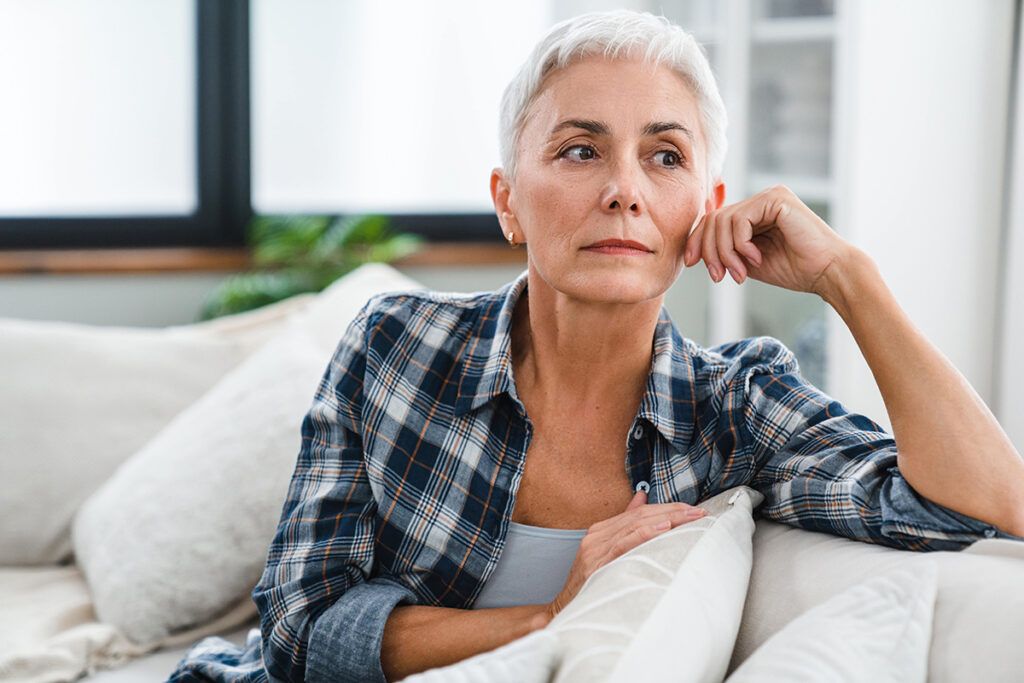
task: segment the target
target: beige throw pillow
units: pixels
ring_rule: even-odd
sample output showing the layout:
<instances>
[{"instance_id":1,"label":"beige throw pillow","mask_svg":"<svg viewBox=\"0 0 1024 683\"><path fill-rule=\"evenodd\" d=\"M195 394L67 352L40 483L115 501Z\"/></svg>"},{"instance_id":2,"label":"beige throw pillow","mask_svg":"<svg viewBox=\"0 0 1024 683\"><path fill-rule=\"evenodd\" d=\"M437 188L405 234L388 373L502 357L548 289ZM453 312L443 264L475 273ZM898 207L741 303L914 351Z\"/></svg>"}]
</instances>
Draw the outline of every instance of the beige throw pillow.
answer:
<instances>
[{"instance_id":1,"label":"beige throw pillow","mask_svg":"<svg viewBox=\"0 0 1024 683\"><path fill-rule=\"evenodd\" d=\"M116 626L132 641L142 644L158 641L173 631L207 622L242 601L251 601L249 594L261 575L270 541L277 526L301 442L301 421L309 408L319 382L346 327L370 297L385 291L420 288L419 284L384 264L366 264L331 285L307 308L289 321L288 326L186 409L118 469L116 473L82 505L73 523L74 552L90 587L99 620Z\"/></svg>"},{"instance_id":2,"label":"beige throw pillow","mask_svg":"<svg viewBox=\"0 0 1024 683\"><path fill-rule=\"evenodd\" d=\"M118 466L264 342L267 336L279 332L288 316L305 304L301 296L257 310L203 323L162 328L133 328L0 318L0 552L0 566L53 565L71 560L70 524L77 507L107 479Z\"/></svg>"}]
</instances>

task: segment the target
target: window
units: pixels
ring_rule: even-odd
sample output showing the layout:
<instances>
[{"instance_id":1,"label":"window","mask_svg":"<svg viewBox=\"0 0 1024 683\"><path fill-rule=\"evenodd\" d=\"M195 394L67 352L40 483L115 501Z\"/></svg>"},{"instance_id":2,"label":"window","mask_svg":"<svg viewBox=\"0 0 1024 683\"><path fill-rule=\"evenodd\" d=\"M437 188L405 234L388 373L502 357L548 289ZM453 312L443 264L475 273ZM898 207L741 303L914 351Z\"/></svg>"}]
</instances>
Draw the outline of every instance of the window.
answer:
<instances>
[{"instance_id":1,"label":"window","mask_svg":"<svg viewBox=\"0 0 1024 683\"><path fill-rule=\"evenodd\" d=\"M0 56L9 67L0 78L5 101L21 103L0 113L0 248L241 245L251 213L389 213L397 228L439 239L494 239L497 225L489 192L489 171L500 164L497 138L500 95L531 47L553 21L549 2L513 5L454 0L443 4L412 2L318 2L311 0L146 0L9 0L0 6Z\"/></svg>"},{"instance_id":2,"label":"window","mask_svg":"<svg viewBox=\"0 0 1024 683\"><path fill-rule=\"evenodd\" d=\"M148 0L144 4L133 0L6 0L0 8L0 87L5 103L0 114L0 248L20 248L240 244L248 215L248 121L247 6L240 1Z\"/></svg>"},{"instance_id":3,"label":"window","mask_svg":"<svg viewBox=\"0 0 1024 683\"><path fill-rule=\"evenodd\" d=\"M310 0L252 0L253 205L259 213L315 212L330 213L381 212L391 214L396 225L440 239L497 238L497 225L489 190L490 169L499 165L498 122L500 99L504 88L551 21L549 3L484 3L473 0L450 0L446 2L317 2Z\"/></svg>"}]
</instances>

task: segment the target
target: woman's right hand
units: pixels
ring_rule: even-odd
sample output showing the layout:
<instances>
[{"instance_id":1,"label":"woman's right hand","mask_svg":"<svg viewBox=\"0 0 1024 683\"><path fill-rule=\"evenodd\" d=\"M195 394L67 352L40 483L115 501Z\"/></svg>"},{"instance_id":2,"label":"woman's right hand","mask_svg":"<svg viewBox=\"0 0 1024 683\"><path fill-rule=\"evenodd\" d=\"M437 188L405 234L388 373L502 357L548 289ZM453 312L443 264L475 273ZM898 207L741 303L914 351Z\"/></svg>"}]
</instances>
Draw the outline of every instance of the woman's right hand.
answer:
<instances>
[{"instance_id":1,"label":"woman's right hand","mask_svg":"<svg viewBox=\"0 0 1024 683\"><path fill-rule=\"evenodd\" d=\"M548 622L571 601L592 573L626 552L672 528L703 517L706 513L702 508L682 503L647 504L647 493L641 490L636 493L624 512L592 525L582 540L563 589L547 607L546 617Z\"/></svg>"}]
</instances>

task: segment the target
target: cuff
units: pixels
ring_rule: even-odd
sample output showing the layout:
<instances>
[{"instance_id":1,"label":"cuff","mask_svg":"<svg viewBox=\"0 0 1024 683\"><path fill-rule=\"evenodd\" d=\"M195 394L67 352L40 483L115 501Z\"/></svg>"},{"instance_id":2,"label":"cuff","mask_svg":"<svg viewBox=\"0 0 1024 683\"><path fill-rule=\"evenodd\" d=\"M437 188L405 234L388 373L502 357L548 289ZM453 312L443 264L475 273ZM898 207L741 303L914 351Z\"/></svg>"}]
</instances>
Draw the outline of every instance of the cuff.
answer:
<instances>
[{"instance_id":1,"label":"cuff","mask_svg":"<svg viewBox=\"0 0 1024 683\"><path fill-rule=\"evenodd\" d=\"M311 683L324 682L340 683L349 681L360 682L387 683L380 662L382 637L385 624L393 609L401 603L414 604L418 602L412 590L388 577L377 576L352 586L325 611L321 614L312 627L307 647L306 680Z\"/></svg>"},{"instance_id":2,"label":"cuff","mask_svg":"<svg viewBox=\"0 0 1024 683\"><path fill-rule=\"evenodd\" d=\"M928 549L958 551L975 542L987 538L998 538L1024 541L1024 538L1010 534L991 524L959 512L919 495L908 483L897 468L893 466L890 470L891 476L882 497L882 533L891 539L926 539Z\"/></svg>"}]
</instances>

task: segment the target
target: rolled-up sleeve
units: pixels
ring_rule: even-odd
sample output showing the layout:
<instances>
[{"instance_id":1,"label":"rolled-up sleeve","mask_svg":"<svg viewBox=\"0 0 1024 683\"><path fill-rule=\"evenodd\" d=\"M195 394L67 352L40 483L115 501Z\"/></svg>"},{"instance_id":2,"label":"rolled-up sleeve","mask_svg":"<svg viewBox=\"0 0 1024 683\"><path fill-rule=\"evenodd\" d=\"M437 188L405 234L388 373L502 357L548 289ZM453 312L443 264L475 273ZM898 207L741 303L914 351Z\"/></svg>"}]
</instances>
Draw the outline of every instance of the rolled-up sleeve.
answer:
<instances>
[{"instance_id":1,"label":"rolled-up sleeve","mask_svg":"<svg viewBox=\"0 0 1024 683\"><path fill-rule=\"evenodd\" d=\"M301 424L302 441L277 530L271 542L263 575L251 594L259 612L263 663L270 681L385 681L380 662L380 646L384 624L392 609L401 602L415 604L416 594L389 576L372 577L377 506L371 490L360 436L366 349L365 339L375 303L375 296L366 303L346 329L322 377L311 406Z\"/></svg>"},{"instance_id":2,"label":"rolled-up sleeve","mask_svg":"<svg viewBox=\"0 0 1024 683\"><path fill-rule=\"evenodd\" d=\"M750 486L766 496L756 514L778 522L895 548L916 551L959 550L984 537L1023 540L990 524L926 499L911 487L898 468L896 443L883 427L864 415L853 413L802 377L794 355L778 340L762 336L744 361L738 363L730 385L733 395L729 401L743 416L736 421L743 448L752 465Z\"/></svg>"},{"instance_id":3,"label":"rolled-up sleeve","mask_svg":"<svg viewBox=\"0 0 1024 683\"><path fill-rule=\"evenodd\" d=\"M380 660L382 637L385 623L395 607L403 603L415 604L415 594L407 587L386 577L375 577L353 587L322 614L314 626L310 639L307 659L306 682L368 681L386 682Z\"/></svg>"}]
</instances>

